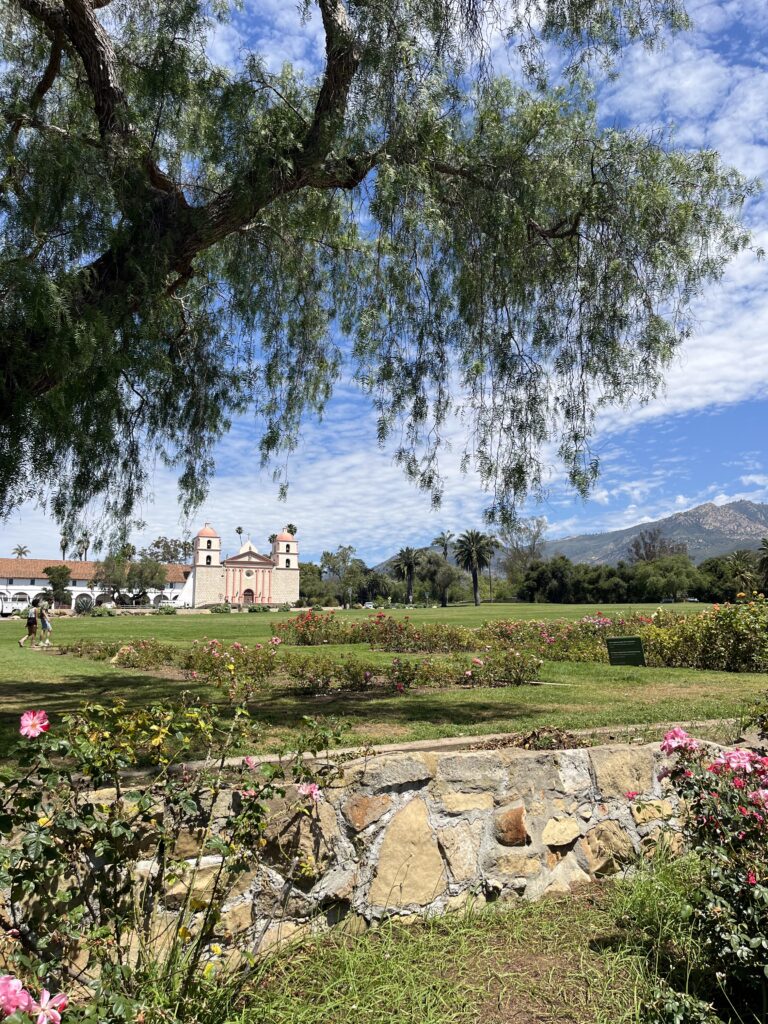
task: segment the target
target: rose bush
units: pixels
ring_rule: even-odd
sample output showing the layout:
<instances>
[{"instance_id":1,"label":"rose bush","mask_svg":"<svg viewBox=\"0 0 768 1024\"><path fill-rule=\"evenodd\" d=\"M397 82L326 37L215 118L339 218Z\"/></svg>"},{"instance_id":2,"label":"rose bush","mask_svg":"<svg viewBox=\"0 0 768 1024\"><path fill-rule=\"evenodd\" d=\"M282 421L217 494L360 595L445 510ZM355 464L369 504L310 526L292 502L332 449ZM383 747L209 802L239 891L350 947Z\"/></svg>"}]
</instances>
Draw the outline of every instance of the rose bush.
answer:
<instances>
[{"instance_id":1,"label":"rose bush","mask_svg":"<svg viewBox=\"0 0 768 1024\"><path fill-rule=\"evenodd\" d=\"M746 749L723 751L715 756L679 727L667 733L661 749L675 759L672 767L663 773L684 803L683 832L687 845L700 863L699 890L689 894L692 923L710 968L711 991L698 993L744 1013L739 1019L766 1021L768 1014L768 758Z\"/></svg>"}]
</instances>

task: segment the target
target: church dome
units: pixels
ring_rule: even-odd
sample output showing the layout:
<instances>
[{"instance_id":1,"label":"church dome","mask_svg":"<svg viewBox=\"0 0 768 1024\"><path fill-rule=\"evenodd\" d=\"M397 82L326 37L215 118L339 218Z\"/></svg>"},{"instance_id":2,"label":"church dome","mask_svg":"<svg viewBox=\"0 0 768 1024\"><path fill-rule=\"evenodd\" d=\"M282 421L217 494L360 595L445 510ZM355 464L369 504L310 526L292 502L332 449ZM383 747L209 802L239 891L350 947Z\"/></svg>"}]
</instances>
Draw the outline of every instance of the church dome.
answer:
<instances>
[{"instance_id":1,"label":"church dome","mask_svg":"<svg viewBox=\"0 0 768 1024\"><path fill-rule=\"evenodd\" d=\"M282 532L277 535L276 540L280 542L291 542L295 540L294 536L286 532Z\"/></svg>"},{"instance_id":2,"label":"church dome","mask_svg":"<svg viewBox=\"0 0 768 1024\"><path fill-rule=\"evenodd\" d=\"M199 530L196 536L203 538L216 538L219 536L209 523L205 523L204 527Z\"/></svg>"},{"instance_id":3,"label":"church dome","mask_svg":"<svg viewBox=\"0 0 768 1024\"><path fill-rule=\"evenodd\" d=\"M249 538L240 548L238 554L254 553L258 555L258 550Z\"/></svg>"}]
</instances>

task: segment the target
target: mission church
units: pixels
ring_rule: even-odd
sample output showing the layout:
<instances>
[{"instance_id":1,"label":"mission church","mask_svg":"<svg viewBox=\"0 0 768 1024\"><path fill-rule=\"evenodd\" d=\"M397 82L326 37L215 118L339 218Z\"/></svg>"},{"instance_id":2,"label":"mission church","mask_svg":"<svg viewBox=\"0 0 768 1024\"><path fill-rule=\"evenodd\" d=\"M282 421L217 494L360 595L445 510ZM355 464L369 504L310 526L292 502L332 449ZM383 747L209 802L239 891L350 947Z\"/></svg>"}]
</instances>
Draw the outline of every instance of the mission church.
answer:
<instances>
[{"instance_id":1,"label":"mission church","mask_svg":"<svg viewBox=\"0 0 768 1024\"><path fill-rule=\"evenodd\" d=\"M177 603L197 607L226 602L235 605L268 605L295 604L299 598L299 566L297 541L292 534L281 532L274 537L270 556L262 555L248 538L236 555L221 560L221 537L210 524L206 523L195 538L192 570Z\"/></svg>"}]
</instances>

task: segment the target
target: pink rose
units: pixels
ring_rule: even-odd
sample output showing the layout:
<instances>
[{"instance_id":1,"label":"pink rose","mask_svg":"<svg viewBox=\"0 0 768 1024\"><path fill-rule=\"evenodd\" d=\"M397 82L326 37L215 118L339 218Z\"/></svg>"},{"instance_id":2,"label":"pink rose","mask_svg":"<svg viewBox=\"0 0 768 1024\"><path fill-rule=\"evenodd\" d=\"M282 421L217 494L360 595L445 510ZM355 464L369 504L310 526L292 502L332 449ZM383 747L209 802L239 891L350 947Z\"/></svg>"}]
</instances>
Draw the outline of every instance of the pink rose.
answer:
<instances>
[{"instance_id":1,"label":"pink rose","mask_svg":"<svg viewBox=\"0 0 768 1024\"><path fill-rule=\"evenodd\" d=\"M258 762L256 758L252 756L246 756L243 763L247 767L252 770L256 769L258 766Z\"/></svg>"},{"instance_id":2,"label":"pink rose","mask_svg":"<svg viewBox=\"0 0 768 1024\"><path fill-rule=\"evenodd\" d=\"M747 795L750 802L764 808L768 808L768 789L763 788L752 791Z\"/></svg>"},{"instance_id":3,"label":"pink rose","mask_svg":"<svg viewBox=\"0 0 768 1024\"><path fill-rule=\"evenodd\" d=\"M685 730L680 727L675 727L666 734L661 744L661 749L663 753L670 755L674 752L680 750L691 752L696 751L699 747L698 742L689 735Z\"/></svg>"},{"instance_id":4,"label":"pink rose","mask_svg":"<svg viewBox=\"0 0 768 1024\"><path fill-rule=\"evenodd\" d=\"M623 794L627 800L633 800L639 795L639 791L628 791Z\"/></svg>"},{"instance_id":5,"label":"pink rose","mask_svg":"<svg viewBox=\"0 0 768 1024\"><path fill-rule=\"evenodd\" d=\"M11 975L1 975L0 980L0 1010L3 1016L9 1016L19 1010L23 1012L31 1012L33 1003L32 998L23 986L20 980Z\"/></svg>"},{"instance_id":6,"label":"pink rose","mask_svg":"<svg viewBox=\"0 0 768 1024\"><path fill-rule=\"evenodd\" d=\"M50 724L45 710L28 710L21 715L20 722L20 735L30 738L35 738L49 730Z\"/></svg>"},{"instance_id":7,"label":"pink rose","mask_svg":"<svg viewBox=\"0 0 768 1024\"><path fill-rule=\"evenodd\" d=\"M297 791L299 795L310 798L313 802L318 803L323 800L323 795L317 783L302 783L297 786Z\"/></svg>"},{"instance_id":8,"label":"pink rose","mask_svg":"<svg viewBox=\"0 0 768 1024\"><path fill-rule=\"evenodd\" d=\"M37 1015L36 1020L36 1024L60 1024L61 1018L61 1011L65 1010L68 1004L68 998L64 993L60 993L52 997L47 989L42 989L39 1000L34 1005L32 1009L32 1013Z\"/></svg>"}]
</instances>

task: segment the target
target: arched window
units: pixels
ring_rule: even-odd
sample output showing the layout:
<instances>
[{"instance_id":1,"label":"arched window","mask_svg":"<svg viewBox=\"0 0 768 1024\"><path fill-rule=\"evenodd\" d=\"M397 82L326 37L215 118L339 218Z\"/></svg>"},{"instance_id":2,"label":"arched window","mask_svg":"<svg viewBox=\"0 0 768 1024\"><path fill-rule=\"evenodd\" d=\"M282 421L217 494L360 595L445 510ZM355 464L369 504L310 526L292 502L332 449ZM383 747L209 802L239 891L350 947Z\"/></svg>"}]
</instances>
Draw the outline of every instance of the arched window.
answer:
<instances>
[{"instance_id":1,"label":"arched window","mask_svg":"<svg viewBox=\"0 0 768 1024\"><path fill-rule=\"evenodd\" d=\"M291 560L288 558L286 558L285 561L285 566L286 568L290 568L291 564Z\"/></svg>"},{"instance_id":2,"label":"arched window","mask_svg":"<svg viewBox=\"0 0 768 1024\"><path fill-rule=\"evenodd\" d=\"M207 556L206 557L206 565L211 565L212 563L212 559L210 555L209 555Z\"/></svg>"},{"instance_id":3,"label":"arched window","mask_svg":"<svg viewBox=\"0 0 768 1024\"><path fill-rule=\"evenodd\" d=\"M290 552L290 543L286 543L286 545L285 549L287 553Z\"/></svg>"},{"instance_id":4,"label":"arched window","mask_svg":"<svg viewBox=\"0 0 768 1024\"><path fill-rule=\"evenodd\" d=\"M207 540L206 547L208 550L212 549L212 542L209 538L209 540Z\"/></svg>"}]
</instances>

